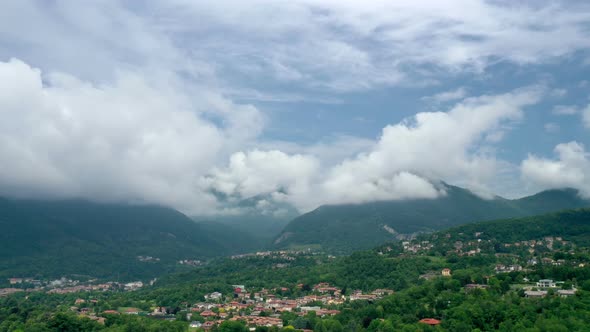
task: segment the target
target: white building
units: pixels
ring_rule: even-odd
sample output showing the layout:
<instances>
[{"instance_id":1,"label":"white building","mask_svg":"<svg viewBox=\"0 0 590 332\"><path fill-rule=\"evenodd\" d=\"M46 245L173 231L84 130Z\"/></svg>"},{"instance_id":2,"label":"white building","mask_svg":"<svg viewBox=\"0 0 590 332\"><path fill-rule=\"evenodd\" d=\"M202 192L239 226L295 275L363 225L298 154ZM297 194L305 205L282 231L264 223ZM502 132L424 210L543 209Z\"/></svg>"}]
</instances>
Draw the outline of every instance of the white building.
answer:
<instances>
[{"instance_id":1,"label":"white building","mask_svg":"<svg viewBox=\"0 0 590 332\"><path fill-rule=\"evenodd\" d=\"M210 300L218 300L222 298L222 293L218 292L213 292L213 293L205 295L205 299Z\"/></svg>"},{"instance_id":2,"label":"white building","mask_svg":"<svg viewBox=\"0 0 590 332\"><path fill-rule=\"evenodd\" d=\"M536 285L540 288L554 288L556 287L556 283L553 280L549 279L542 279L538 281Z\"/></svg>"}]
</instances>

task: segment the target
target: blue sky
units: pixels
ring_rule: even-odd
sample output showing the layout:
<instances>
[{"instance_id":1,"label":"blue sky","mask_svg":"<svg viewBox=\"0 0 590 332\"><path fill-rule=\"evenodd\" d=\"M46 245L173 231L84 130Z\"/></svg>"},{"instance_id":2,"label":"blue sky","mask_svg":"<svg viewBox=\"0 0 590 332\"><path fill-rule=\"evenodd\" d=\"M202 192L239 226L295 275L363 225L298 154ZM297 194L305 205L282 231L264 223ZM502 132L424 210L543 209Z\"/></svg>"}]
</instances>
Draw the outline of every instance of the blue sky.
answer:
<instances>
[{"instance_id":1,"label":"blue sky","mask_svg":"<svg viewBox=\"0 0 590 332\"><path fill-rule=\"evenodd\" d=\"M305 212L322 204L354 203L379 200L438 197L445 194L436 184L440 180L466 187L486 198L494 193L513 198L550 188L573 187L590 197L590 38L590 6L583 1L331 1L185 1L64 1L8 1L0 4L0 111L0 157L6 164L0 167L0 195L26 197L79 197L102 201L121 201L166 204L195 215L241 214L233 203L248 197L263 196L258 207L265 213L275 213L272 203L288 203Z\"/></svg>"}]
</instances>

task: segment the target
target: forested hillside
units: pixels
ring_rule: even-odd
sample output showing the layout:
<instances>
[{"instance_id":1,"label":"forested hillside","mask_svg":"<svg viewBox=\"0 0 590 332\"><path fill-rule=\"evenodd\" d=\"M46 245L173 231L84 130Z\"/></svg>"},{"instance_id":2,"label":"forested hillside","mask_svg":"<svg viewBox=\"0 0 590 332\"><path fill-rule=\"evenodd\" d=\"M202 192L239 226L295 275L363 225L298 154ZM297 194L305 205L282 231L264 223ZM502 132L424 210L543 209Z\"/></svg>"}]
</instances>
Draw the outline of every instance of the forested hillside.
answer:
<instances>
[{"instance_id":1,"label":"forested hillside","mask_svg":"<svg viewBox=\"0 0 590 332\"><path fill-rule=\"evenodd\" d=\"M156 206L114 204L102 204L76 200L62 201L47 201L0 199L0 278L10 277L59 276L73 274L126 279L151 277L176 270L180 259L196 260L250 250L260 244L247 235L228 227L198 224L179 212L169 208Z\"/></svg>"},{"instance_id":2,"label":"forested hillside","mask_svg":"<svg viewBox=\"0 0 590 332\"><path fill-rule=\"evenodd\" d=\"M529 197L513 200L496 197L492 199L484 199L465 189L445 184L441 184L447 194L437 199L426 199L376 202L361 204L322 206L293 220L274 241L277 248L298 247L315 247L334 252L344 253L360 249L365 249L396 238L401 239L410 234L440 230L448 227L480 221L536 215L558 210L590 206L590 201L581 198L576 191L570 189L545 191Z\"/></svg>"}]
</instances>

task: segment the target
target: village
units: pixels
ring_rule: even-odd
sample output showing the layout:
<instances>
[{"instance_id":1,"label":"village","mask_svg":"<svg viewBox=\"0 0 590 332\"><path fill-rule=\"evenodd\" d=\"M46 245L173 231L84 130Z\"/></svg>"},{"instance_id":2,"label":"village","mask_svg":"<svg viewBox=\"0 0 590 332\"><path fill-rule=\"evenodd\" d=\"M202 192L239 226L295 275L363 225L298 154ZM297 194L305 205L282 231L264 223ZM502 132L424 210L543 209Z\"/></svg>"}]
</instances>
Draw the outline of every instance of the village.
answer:
<instances>
[{"instance_id":1,"label":"village","mask_svg":"<svg viewBox=\"0 0 590 332\"><path fill-rule=\"evenodd\" d=\"M313 287L310 294L294 298L281 297L277 294L288 289L282 287L269 290L248 291L244 285L232 285L233 294L223 294L217 291L205 295L202 302L191 304L184 302L183 307L178 310L171 308L157 306L148 311L137 308L120 308L116 310L105 310L101 312L94 310L98 300L77 298L70 310L99 322L104 322L104 316L122 314L147 316L156 319L176 320L179 313L185 316L190 323L190 327L208 330L226 321L241 320L253 329L258 326L269 326L283 327L283 320L281 314L288 312L302 317L313 311L317 317L333 316L341 312L333 308L347 301L355 301L360 300L373 301L394 293L391 289L377 289L368 293L354 291L348 296L342 295L342 290L327 283L319 283ZM298 288L303 288L304 284L298 284Z\"/></svg>"},{"instance_id":2,"label":"village","mask_svg":"<svg viewBox=\"0 0 590 332\"><path fill-rule=\"evenodd\" d=\"M84 282L63 277L59 279L51 280L41 280L30 278L13 277L8 279L10 287L4 288L0 288L0 296L6 296L21 292L45 292L48 294L66 294L82 292L96 292L119 291L133 291L142 288L145 284L141 281L137 281L122 283L110 281L102 282L98 282L95 278ZM152 279L148 284L152 285L157 279Z\"/></svg>"},{"instance_id":3,"label":"village","mask_svg":"<svg viewBox=\"0 0 590 332\"><path fill-rule=\"evenodd\" d=\"M283 328L287 317L303 317L312 313L319 318L337 315L344 304L354 301L373 302L394 293L392 289L375 289L371 291L345 290L323 281L314 285L294 284L288 287L258 288L235 284L203 295L202 300L194 303L184 302L174 307L163 306L152 299L145 299L151 305L140 308L104 305L104 299L99 293L132 292L154 284L156 279L146 282L138 281L122 283L92 279L83 282L63 277L55 280L39 280L15 277L7 280L11 287L0 289L0 297L20 292L41 292L58 295L77 294L70 304L69 311L103 324L109 315L135 315L161 320L181 320L189 322L190 330L211 330L227 321L242 321L253 331L258 327L272 327ZM501 274L516 272L526 272L537 264L556 266L567 264L583 267L585 263L563 259L553 259L555 253L565 249L572 250L568 243L559 238L549 238L500 244L503 252L496 252L493 240L478 238L482 233L475 233L475 240L451 242L447 254L470 256L493 253L500 263L494 265L492 273ZM524 298L540 298L549 296L568 297L574 296L578 290L573 286L565 288L563 282L546 279L533 281L525 277L520 284L511 285L512 289L520 292ZM298 257L316 254L312 252L267 251L231 256L231 260L252 259L271 259L273 268L287 267ZM420 255L429 254L436 249L435 243L425 240L413 240L401 242L402 255ZM419 279L453 278L453 271L448 267L421 275ZM489 285L485 282L467 284L462 287L465 293L488 289ZM431 325L440 325L440 320L425 318L419 322ZM200 261L186 260L178 263L194 266L202 265ZM377 255L393 252L391 247L387 247ZM152 260L156 258L141 256L145 260ZM519 254L514 252L515 247L519 249ZM328 260L336 258L329 255Z\"/></svg>"}]
</instances>

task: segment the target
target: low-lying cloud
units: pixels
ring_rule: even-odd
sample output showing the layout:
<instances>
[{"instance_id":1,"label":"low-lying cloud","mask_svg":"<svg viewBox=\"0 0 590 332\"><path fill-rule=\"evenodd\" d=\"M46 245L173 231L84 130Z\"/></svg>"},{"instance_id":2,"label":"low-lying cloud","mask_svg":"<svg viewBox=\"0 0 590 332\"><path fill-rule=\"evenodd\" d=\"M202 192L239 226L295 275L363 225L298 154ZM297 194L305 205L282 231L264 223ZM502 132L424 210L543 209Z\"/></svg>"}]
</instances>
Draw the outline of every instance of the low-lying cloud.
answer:
<instances>
[{"instance_id":1,"label":"low-lying cloud","mask_svg":"<svg viewBox=\"0 0 590 332\"><path fill-rule=\"evenodd\" d=\"M535 86L504 94L467 98L453 107L447 112L429 112L419 113L401 123L385 127L381 136L369 150L329 167L320 167L315 157L302 155L290 156L274 151L255 151L235 154L227 168L215 171L208 179L214 189L229 194L251 196L265 193L274 188L277 198L291 203L303 210L311 209L319 204L334 204L417 198L434 198L444 194L434 183L441 179L465 185L483 194L489 193L488 186L502 166L502 161L498 161L490 151L488 137L504 131L504 125L522 118L524 108L539 101L544 87Z\"/></svg>"},{"instance_id":2,"label":"low-lying cloud","mask_svg":"<svg viewBox=\"0 0 590 332\"><path fill-rule=\"evenodd\" d=\"M0 62L0 157L0 194L13 196L62 197L80 197L108 201L135 201L172 205L185 211L215 208L215 198L196 189L201 176L210 170L224 151L234 148L248 138L248 132L256 131L250 119L259 117L254 107L235 105L210 91L199 96L199 107L224 121L224 126L216 125L196 110L194 103L183 94L177 92L180 86L169 80L165 85L151 83L132 73L121 73L113 84L97 85L81 81L71 76L57 73L42 75L40 70L14 59L8 62ZM154 82L164 78L153 76Z\"/></svg>"},{"instance_id":3,"label":"low-lying cloud","mask_svg":"<svg viewBox=\"0 0 590 332\"><path fill-rule=\"evenodd\" d=\"M539 157L532 155L522 162L521 167L523 178L536 188L542 189L565 188L573 188L578 189L583 196L590 197L590 154L586 151L584 146L580 143L573 141L572 142L559 144L554 149L557 158L552 159Z\"/></svg>"},{"instance_id":4,"label":"low-lying cloud","mask_svg":"<svg viewBox=\"0 0 590 332\"><path fill-rule=\"evenodd\" d=\"M166 77L155 74L153 82L131 72L121 72L113 84L93 84L62 73L43 73L21 61L0 62L0 115L3 120L0 124L0 194L27 197L80 197L99 200L155 203L170 205L192 214L215 214L224 208L216 192L237 200L263 194L278 202L290 203L304 212L321 204L355 203L378 200L439 197L445 193L432 184L440 179L466 185L484 191L502 164L488 148L494 144L487 137L506 130L505 125L521 119L524 108L536 103L541 97L544 88L533 86L503 94L466 98L446 112L422 112L397 124L386 126L378 140L370 144L363 141L358 146L366 150L340 161L323 161L320 152L330 147L307 148L301 153L286 153L275 149L263 150L246 148L257 144L257 134L262 128L262 116L254 106L237 105L211 90L204 90L197 96L187 96L173 77L159 84ZM331 143L338 149L343 145L336 141ZM344 136L344 142L355 141Z\"/></svg>"}]
</instances>

